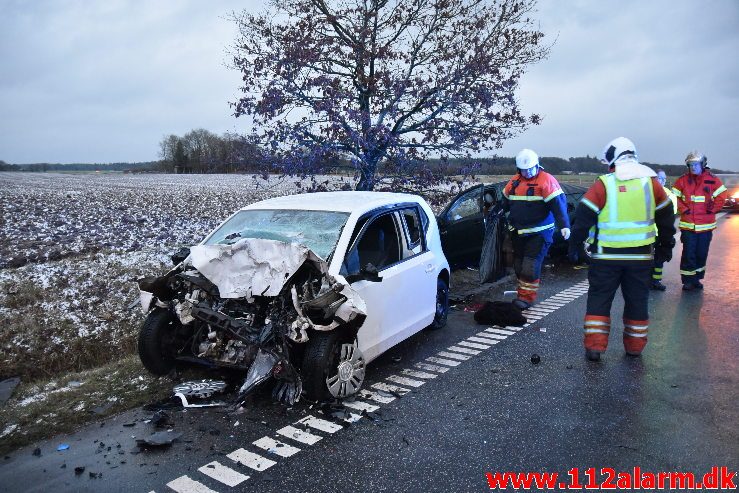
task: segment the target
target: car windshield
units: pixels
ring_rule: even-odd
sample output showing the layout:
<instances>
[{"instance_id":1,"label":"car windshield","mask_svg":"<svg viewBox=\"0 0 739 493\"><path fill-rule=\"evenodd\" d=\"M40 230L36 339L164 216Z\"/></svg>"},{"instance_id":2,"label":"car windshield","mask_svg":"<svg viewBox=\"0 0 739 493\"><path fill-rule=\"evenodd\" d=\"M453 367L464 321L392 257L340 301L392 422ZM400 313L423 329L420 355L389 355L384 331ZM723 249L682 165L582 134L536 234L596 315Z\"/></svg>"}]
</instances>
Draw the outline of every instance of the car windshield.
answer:
<instances>
[{"instance_id":1,"label":"car windshield","mask_svg":"<svg viewBox=\"0 0 739 493\"><path fill-rule=\"evenodd\" d=\"M231 244L243 238L256 238L303 244L323 259L328 259L335 247L342 229L348 218L349 213L329 211L281 210L242 210L229 219L210 236L205 243L206 245L223 244Z\"/></svg>"}]
</instances>

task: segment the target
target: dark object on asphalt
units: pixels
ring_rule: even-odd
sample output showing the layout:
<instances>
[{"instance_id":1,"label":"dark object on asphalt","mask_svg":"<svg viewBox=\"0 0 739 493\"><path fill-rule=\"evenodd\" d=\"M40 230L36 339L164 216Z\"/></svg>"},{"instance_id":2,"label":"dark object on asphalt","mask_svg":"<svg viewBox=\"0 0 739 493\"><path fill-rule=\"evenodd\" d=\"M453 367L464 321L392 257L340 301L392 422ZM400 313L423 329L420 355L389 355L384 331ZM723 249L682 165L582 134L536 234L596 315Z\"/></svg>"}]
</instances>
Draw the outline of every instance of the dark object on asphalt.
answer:
<instances>
[{"instance_id":1,"label":"dark object on asphalt","mask_svg":"<svg viewBox=\"0 0 739 493\"><path fill-rule=\"evenodd\" d=\"M495 325L503 327L508 326L514 326L521 327L526 323L526 319L518 308L511 303L499 301L485 303L482 308L475 312L474 317L475 321L479 324L491 325Z\"/></svg>"},{"instance_id":2,"label":"dark object on asphalt","mask_svg":"<svg viewBox=\"0 0 739 493\"><path fill-rule=\"evenodd\" d=\"M327 402L322 404L321 409L323 414L328 417L339 420L342 420L350 418L350 413L348 409L340 403L336 402Z\"/></svg>"},{"instance_id":3,"label":"dark object on asphalt","mask_svg":"<svg viewBox=\"0 0 739 493\"><path fill-rule=\"evenodd\" d=\"M654 280L651 285L651 289L654 290L661 291L665 291L667 288L662 282L658 280Z\"/></svg>"},{"instance_id":4,"label":"dark object on asphalt","mask_svg":"<svg viewBox=\"0 0 739 493\"><path fill-rule=\"evenodd\" d=\"M131 422L127 423L123 423L122 426L127 427L131 427L135 426L136 423L134 422Z\"/></svg>"},{"instance_id":5,"label":"dark object on asphalt","mask_svg":"<svg viewBox=\"0 0 739 493\"><path fill-rule=\"evenodd\" d=\"M3 405L11 397L13 392L20 382L20 377L15 377L7 379L0 381L0 405Z\"/></svg>"},{"instance_id":6,"label":"dark object on asphalt","mask_svg":"<svg viewBox=\"0 0 739 493\"><path fill-rule=\"evenodd\" d=\"M531 303L530 303L525 300L517 298L518 299L513 300L512 303L515 307L522 311L527 309L531 307Z\"/></svg>"},{"instance_id":7,"label":"dark object on asphalt","mask_svg":"<svg viewBox=\"0 0 739 493\"><path fill-rule=\"evenodd\" d=\"M486 217L484 237L479 264L480 282L483 283L493 282L503 276L505 272L505 267L503 261L503 254L502 245L505 233L504 222L501 217L502 211L499 206L490 211Z\"/></svg>"},{"instance_id":8,"label":"dark object on asphalt","mask_svg":"<svg viewBox=\"0 0 739 493\"><path fill-rule=\"evenodd\" d=\"M33 456L40 457L41 455L41 450L40 448L36 448L32 453Z\"/></svg>"},{"instance_id":9,"label":"dark object on asphalt","mask_svg":"<svg viewBox=\"0 0 739 493\"><path fill-rule=\"evenodd\" d=\"M541 359L539 355L537 354L533 354L530 359L532 364L534 364L535 365L540 363Z\"/></svg>"},{"instance_id":10,"label":"dark object on asphalt","mask_svg":"<svg viewBox=\"0 0 739 493\"><path fill-rule=\"evenodd\" d=\"M151 418L151 422L156 428L160 428L172 426L173 423L169 414L162 410L158 410L160 411L155 412Z\"/></svg>"},{"instance_id":11,"label":"dark object on asphalt","mask_svg":"<svg viewBox=\"0 0 739 493\"><path fill-rule=\"evenodd\" d=\"M157 432L144 439L137 439L136 443L140 448L157 447L166 447L171 446L173 442L182 436L182 433L177 432L161 431L162 432Z\"/></svg>"},{"instance_id":12,"label":"dark object on asphalt","mask_svg":"<svg viewBox=\"0 0 739 493\"><path fill-rule=\"evenodd\" d=\"M99 473L89 472L89 477L92 479L96 479L102 477L102 473Z\"/></svg>"},{"instance_id":13,"label":"dark object on asphalt","mask_svg":"<svg viewBox=\"0 0 739 493\"><path fill-rule=\"evenodd\" d=\"M83 466L77 466L79 467L75 467L74 471L75 475L80 475L85 472L85 467Z\"/></svg>"},{"instance_id":14,"label":"dark object on asphalt","mask_svg":"<svg viewBox=\"0 0 739 493\"><path fill-rule=\"evenodd\" d=\"M586 349L585 354L586 358L590 361L600 361L600 359L601 353L597 351Z\"/></svg>"}]
</instances>

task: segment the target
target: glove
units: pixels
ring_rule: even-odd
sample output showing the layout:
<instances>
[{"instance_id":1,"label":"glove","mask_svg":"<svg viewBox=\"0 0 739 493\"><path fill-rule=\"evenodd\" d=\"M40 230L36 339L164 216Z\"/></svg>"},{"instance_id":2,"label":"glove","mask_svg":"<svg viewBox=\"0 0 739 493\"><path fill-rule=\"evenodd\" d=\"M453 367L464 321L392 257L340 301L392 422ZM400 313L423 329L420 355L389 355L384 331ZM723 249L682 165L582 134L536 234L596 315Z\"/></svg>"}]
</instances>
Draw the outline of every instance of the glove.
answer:
<instances>
[{"instance_id":1,"label":"glove","mask_svg":"<svg viewBox=\"0 0 739 493\"><path fill-rule=\"evenodd\" d=\"M571 232L570 229L565 227L560 230L561 234L564 239L564 240L568 240Z\"/></svg>"},{"instance_id":2,"label":"glove","mask_svg":"<svg viewBox=\"0 0 739 493\"><path fill-rule=\"evenodd\" d=\"M658 245L655 249L655 255L654 257L656 262L660 263L669 262L672 258L672 247L665 245Z\"/></svg>"}]
</instances>

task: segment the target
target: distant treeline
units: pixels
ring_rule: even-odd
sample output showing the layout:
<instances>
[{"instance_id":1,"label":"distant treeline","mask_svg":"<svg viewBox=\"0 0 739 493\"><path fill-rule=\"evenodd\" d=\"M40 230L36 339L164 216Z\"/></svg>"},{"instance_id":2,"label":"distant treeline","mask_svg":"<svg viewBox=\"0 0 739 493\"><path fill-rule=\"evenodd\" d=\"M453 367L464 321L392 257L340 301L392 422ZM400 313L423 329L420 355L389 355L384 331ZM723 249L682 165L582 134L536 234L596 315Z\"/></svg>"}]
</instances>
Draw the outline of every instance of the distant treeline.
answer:
<instances>
[{"instance_id":1,"label":"distant treeline","mask_svg":"<svg viewBox=\"0 0 739 493\"><path fill-rule=\"evenodd\" d=\"M10 164L0 160L0 171L44 172L51 171L89 171L196 173L248 173L279 172L279 166L257 145L236 134L230 133L218 135L203 129L195 129L182 136L172 135L164 137L160 143L160 161L133 163L76 163L64 164L54 163ZM465 174L486 175L509 175L515 170L515 157L495 157L470 160L452 159L443 163L439 160L432 160L428 163L432 169L451 175ZM594 156L565 158L541 156L540 161L546 170L552 174L579 173L603 174L606 167ZM670 176L679 176L686 171L686 166L648 163L644 164L655 170L662 169ZM338 160L325 168L343 172L352 169L349 163ZM713 168L714 173L734 173Z\"/></svg>"},{"instance_id":2,"label":"distant treeline","mask_svg":"<svg viewBox=\"0 0 739 493\"><path fill-rule=\"evenodd\" d=\"M154 171L161 165L158 161L131 163L70 163L66 164L56 163L11 164L4 161L0 160L0 171L37 172L76 171L87 171L91 172L98 171L118 172L127 171Z\"/></svg>"}]
</instances>

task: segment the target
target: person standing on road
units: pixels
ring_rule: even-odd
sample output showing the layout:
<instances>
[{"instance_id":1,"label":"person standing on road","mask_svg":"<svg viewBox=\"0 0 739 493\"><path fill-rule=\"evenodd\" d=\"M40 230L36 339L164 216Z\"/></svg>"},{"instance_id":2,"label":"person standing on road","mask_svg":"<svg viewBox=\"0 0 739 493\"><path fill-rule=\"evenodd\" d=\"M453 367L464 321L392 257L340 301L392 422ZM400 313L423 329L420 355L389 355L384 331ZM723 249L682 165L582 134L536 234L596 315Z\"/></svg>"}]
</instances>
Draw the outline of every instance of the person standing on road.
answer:
<instances>
[{"instance_id":1,"label":"person standing on road","mask_svg":"<svg viewBox=\"0 0 739 493\"><path fill-rule=\"evenodd\" d=\"M516 157L517 174L513 176L504 188L503 209L509 212L508 220L512 235L512 242L514 254L514 268L518 281L517 298L513 301L514 305L523 310L531 306L535 301L540 283L541 267L552 241L555 228L555 223L566 241L570 236L569 221L566 204L566 198L557 180L540 166L538 155L530 149L524 149Z\"/></svg>"},{"instance_id":2,"label":"person standing on road","mask_svg":"<svg viewBox=\"0 0 739 493\"><path fill-rule=\"evenodd\" d=\"M673 187L673 191L676 196L680 218L679 225L683 247L680 265L680 271L684 290L689 291L703 288L701 281L705 274L706 261L713 231L717 226L715 214L722 209L727 195L727 190L720 179L708 171L707 160L706 156L699 152L693 151L688 154L685 161L689 171L678 178Z\"/></svg>"},{"instance_id":3,"label":"person standing on road","mask_svg":"<svg viewBox=\"0 0 739 493\"><path fill-rule=\"evenodd\" d=\"M665 291L666 287L662 282L664 261L659 258L655 258L652 273L652 281L651 288L652 290ZM664 189L673 204L673 217L677 212L677 198L670 190L666 184L666 173L661 169L657 171L657 180Z\"/></svg>"},{"instance_id":4,"label":"person standing on road","mask_svg":"<svg viewBox=\"0 0 739 493\"><path fill-rule=\"evenodd\" d=\"M631 356L639 356L647 343L648 325L648 297L654 256L663 262L671 260L675 230L671 202L664 189L658 182L654 171L638 162L635 146L628 138L620 137L607 144L600 159L613 171L599 177L585 194L578 205L569 246L568 256L573 263L579 263L581 245L588 239L592 259L588 274L589 286L584 328L585 355L588 360L598 361L607 347L611 324L610 311L616 291L620 286L625 303L623 315L624 330L623 341L626 353Z\"/></svg>"}]
</instances>

